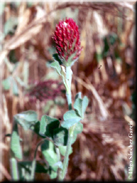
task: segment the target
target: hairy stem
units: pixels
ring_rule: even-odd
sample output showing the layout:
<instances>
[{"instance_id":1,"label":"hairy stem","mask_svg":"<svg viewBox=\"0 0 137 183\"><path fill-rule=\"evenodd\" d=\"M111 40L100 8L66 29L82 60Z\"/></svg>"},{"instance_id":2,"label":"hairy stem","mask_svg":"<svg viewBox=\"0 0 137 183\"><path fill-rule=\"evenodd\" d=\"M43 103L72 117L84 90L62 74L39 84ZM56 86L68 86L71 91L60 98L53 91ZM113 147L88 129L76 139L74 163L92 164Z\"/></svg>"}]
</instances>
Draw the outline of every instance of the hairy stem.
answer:
<instances>
[{"instance_id":1,"label":"hairy stem","mask_svg":"<svg viewBox=\"0 0 137 183\"><path fill-rule=\"evenodd\" d=\"M70 66L69 66L67 67L66 68L66 81L68 85L68 89L66 93L66 96L69 110L73 109L72 108L71 94L71 85L72 75L72 71Z\"/></svg>"},{"instance_id":2,"label":"hairy stem","mask_svg":"<svg viewBox=\"0 0 137 183\"><path fill-rule=\"evenodd\" d=\"M71 110L72 108L71 97L71 93L69 94L66 93L67 100L68 104L68 109Z\"/></svg>"},{"instance_id":3,"label":"hairy stem","mask_svg":"<svg viewBox=\"0 0 137 183\"><path fill-rule=\"evenodd\" d=\"M19 180L19 174L18 169L17 160L15 158L11 158L10 160L10 164L11 168L12 179L16 181Z\"/></svg>"},{"instance_id":4,"label":"hairy stem","mask_svg":"<svg viewBox=\"0 0 137 183\"><path fill-rule=\"evenodd\" d=\"M32 162L32 166L30 178L32 180L34 180L35 173L36 163L36 156L39 145L41 145L45 140L46 139L42 140L37 144L34 154L34 158Z\"/></svg>"},{"instance_id":5,"label":"hairy stem","mask_svg":"<svg viewBox=\"0 0 137 183\"><path fill-rule=\"evenodd\" d=\"M68 138L66 151L63 163L63 169L59 177L59 180L63 181L65 177L67 171L69 158L69 154L72 142L73 137L73 133L74 129L73 126L69 129L69 133ZM66 95L68 104L69 111L70 110L72 109L71 92L71 86L72 74L71 67L66 67L66 80L68 84L69 88L67 91Z\"/></svg>"},{"instance_id":6,"label":"hairy stem","mask_svg":"<svg viewBox=\"0 0 137 183\"><path fill-rule=\"evenodd\" d=\"M71 146L72 139L72 135L71 137L69 133L69 135L67 145L66 151L63 164L63 168L62 173L59 178L60 181L63 181L65 177L67 170L69 158L69 154Z\"/></svg>"},{"instance_id":7,"label":"hairy stem","mask_svg":"<svg viewBox=\"0 0 137 183\"><path fill-rule=\"evenodd\" d=\"M56 145L55 147L58 158L58 162L61 161L61 158L59 149ZM58 169L58 181L60 179L61 173L62 172L60 166Z\"/></svg>"}]
</instances>

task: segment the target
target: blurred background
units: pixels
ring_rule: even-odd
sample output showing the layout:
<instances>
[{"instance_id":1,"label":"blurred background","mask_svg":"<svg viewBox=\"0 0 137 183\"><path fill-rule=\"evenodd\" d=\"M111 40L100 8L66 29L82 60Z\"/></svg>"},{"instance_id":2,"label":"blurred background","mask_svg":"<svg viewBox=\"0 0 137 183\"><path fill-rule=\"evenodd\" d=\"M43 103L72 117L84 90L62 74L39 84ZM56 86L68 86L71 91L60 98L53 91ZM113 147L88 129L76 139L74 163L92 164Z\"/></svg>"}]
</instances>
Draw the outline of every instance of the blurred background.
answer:
<instances>
[{"instance_id":1,"label":"blurred background","mask_svg":"<svg viewBox=\"0 0 137 183\"><path fill-rule=\"evenodd\" d=\"M36 110L40 119L43 114L51 115L51 116L62 120L63 114L68 110L65 95L65 89L59 76L53 69L49 68L47 62L52 60L52 54L56 53L55 46L52 38L57 22L66 18L73 18L79 27L81 42L83 49L79 59L72 67L73 72L72 87L72 101L74 102L75 94L80 91L89 98L90 101L83 122L83 132L78 136L77 140L73 145L73 152L70 156L69 168L66 176L66 180L80 181L83 180L99 181L106 180L128 180L129 155L128 157L130 143L128 133L129 135L130 125L135 126L136 91L135 82L136 81L135 72L136 63L135 58L135 1L131 2L113 2L109 3L89 2L48 2L0 2L0 18L1 22L0 27L0 181L11 180L9 160L10 158L10 137L4 135L12 133L13 116L18 113L27 110ZM24 132L20 127L20 134L23 139L22 145L24 156L24 160L32 160L36 144L40 139L30 131ZM37 173L35 179L44 181L49 180L48 174ZM43 158L39 149L36 159L42 162ZM135 176L135 166L133 166L133 179ZM133 156L133 165L135 165L135 156ZM136 139L133 138L133 146ZM135 138L135 130L133 134Z\"/></svg>"}]
</instances>

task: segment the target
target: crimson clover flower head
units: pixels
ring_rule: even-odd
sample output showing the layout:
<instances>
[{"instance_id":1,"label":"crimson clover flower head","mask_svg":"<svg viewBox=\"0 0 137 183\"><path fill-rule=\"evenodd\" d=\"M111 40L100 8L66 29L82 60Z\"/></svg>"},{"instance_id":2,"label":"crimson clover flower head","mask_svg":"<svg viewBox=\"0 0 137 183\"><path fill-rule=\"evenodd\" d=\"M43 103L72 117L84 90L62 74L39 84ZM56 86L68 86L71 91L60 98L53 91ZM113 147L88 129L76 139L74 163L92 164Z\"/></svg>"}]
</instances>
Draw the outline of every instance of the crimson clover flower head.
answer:
<instances>
[{"instance_id":1,"label":"crimson clover flower head","mask_svg":"<svg viewBox=\"0 0 137 183\"><path fill-rule=\"evenodd\" d=\"M82 49L80 40L80 36L78 27L74 20L71 18L66 18L66 20L63 20L59 22L56 26L56 27L53 38L55 42L56 46L56 50L60 59L63 59L67 62L70 57L72 57L71 60L73 61L78 59L80 55Z\"/></svg>"}]
</instances>

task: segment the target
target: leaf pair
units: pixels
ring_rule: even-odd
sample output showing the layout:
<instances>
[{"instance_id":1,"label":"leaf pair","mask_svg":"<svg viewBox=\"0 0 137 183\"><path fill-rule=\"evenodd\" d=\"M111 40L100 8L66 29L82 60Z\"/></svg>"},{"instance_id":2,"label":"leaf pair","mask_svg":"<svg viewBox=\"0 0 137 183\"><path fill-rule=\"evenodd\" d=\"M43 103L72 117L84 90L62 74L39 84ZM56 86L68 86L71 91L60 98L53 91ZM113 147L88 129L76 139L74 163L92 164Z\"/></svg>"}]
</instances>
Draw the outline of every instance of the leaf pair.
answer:
<instances>
[{"instance_id":1,"label":"leaf pair","mask_svg":"<svg viewBox=\"0 0 137 183\"><path fill-rule=\"evenodd\" d=\"M72 126L79 122L80 120L84 118L84 114L88 105L89 100L88 99L85 95L83 99L79 98L81 97L76 97L76 99L74 105L74 109L76 110L70 110L65 113L63 117L64 121L62 122L61 126L67 129L68 129Z\"/></svg>"},{"instance_id":2,"label":"leaf pair","mask_svg":"<svg viewBox=\"0 0 137 183\"><path fill-rule=\"evenodd\" d=\"M59 126L60 124L59 120L46 115L43 115L40 121L38 121L37 115L35 111L26 111L21 113L14 116L14 122L13 131L11 137L11 150L14 158L22 159L22 151L20 143L20 138L18 132L18 128L17 124L20 124L23 128L24 130L28 130L30 129L43 138L49 137L49 140L45 140L43 144L41 145L41 149L42 153L49 165L49 168L47 172L50 176L51 178L55 178L57 175L57 169L62 167L62 164L59 160L55 149L57 145L61 154L61 155L65 156L66 148L68 137L68 130L71 126L75 126L75 129L72 138L72 144L76 141L77 135L82 132L83 126L80 122L81 119L83 119L86 108L88 104L88 100L86 96L82 99L81 100L80 95L77 95L74 105L75 110L71 110L66 112L63 117L64 121L62 122L61 126ZM72 149L71 147L70 153L72 153Z\"/></svg>"}]
</instances>

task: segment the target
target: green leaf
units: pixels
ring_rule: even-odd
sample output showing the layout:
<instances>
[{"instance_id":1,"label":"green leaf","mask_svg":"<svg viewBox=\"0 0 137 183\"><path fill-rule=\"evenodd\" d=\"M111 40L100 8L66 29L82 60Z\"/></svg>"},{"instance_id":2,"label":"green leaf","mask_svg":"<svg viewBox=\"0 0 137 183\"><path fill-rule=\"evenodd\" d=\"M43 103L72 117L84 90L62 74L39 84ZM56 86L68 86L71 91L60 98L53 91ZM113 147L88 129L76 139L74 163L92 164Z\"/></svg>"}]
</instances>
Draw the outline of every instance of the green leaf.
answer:
<instances>
[{"instance_id":1,"label":"green leaf","mask_svg":"<svg viewBox=\"0 0 137 183\"><path fill-rule=\"evenodd\" d=\"M58 56L58 54L54 54L53 57L54 61L51 61L47 63L48 68L49 66L55 69L57 72L62 78L64 84L67 89L68 87L66 80L66 77L65 68L63 65L61 68L62 63L66 63L67 62L63 59L61 60Z\"/></svg>"},{"instance_id":2,"label":"green leaf","mask_svg":"<svg viewBox=\"0 0 137 183\"><path fill-rule=\"evenodd\" d=\"M20 143L20 138L18 132L18 128L17 123L14 123L13 130L11 137L11 141L10 148L12 153L15 158L22 159L22 149Z\"/></svg>"},{"instance_id":3,"label":"green leaf","mask_svg":"<svg viewBox=\"0 0 137 183\"><path fill-rule=\"evenodd\" d=\"M67 145L68 135L68 130L62 127L58 128L53 131L53 138L55 145L59 146L62 145Z\"/></svg>"},{"instance_id":4,"label":"green leaf","mask_svg":"<svg viewBox=\"0 0 137 183\"><path fill-rule=\"evenodd\" d=\"M61 161L59 161L53 165L56 166L61 169L63 170L63 165Z\"/></svg>"},{"instance_id":5,"label":"green leaf","mask_svg":"<svg viewBox=\"0 0 137 183\"><path fill-rule=\"evenodd\" d=\"M50 117L51 116L43 115L40 122L40 129L39 133L40 135L44 135L49 137L53 137L53 133L54 129L58 128L58 127L60 123L58 119Z\"/></svg>"},{"instance_id":6,"label":"green leaf","mask_svg":"<svg viewBox=\"0 0 137 183\"><path fill-rule=\"evenodd\" d=\"M71 60L75 57L76 53L77 52L73 53L74 54L70 55L67 61L64 59L62 59L62 65L66 66L64 67L72 66L74 61ZM76 60L77 60L77 59L76 58Z\"/></svg>"},{"instance_id":7,"label":"green leaf","mask_svg":"<svg viewBox=\"0 0 137 183\"><path fill-rule=\"evenodd\" d=\"M47 66L49 66L53 68L57 71L60 76L61 74L61 67L58 62L59 61L50 61L52 62L48 62Z\"/></svg>"},{"instance_id":8,"label":"green leaf","mask_svg":"<svg viewBox=\"0 0 137 183\"><path fill-rule=\"evenodd\" d=\"M81 118L77 115L76 111L72 110L67 111L64 115L63 118L65 120L67 120L77 118L80 120Z\"/></svg>"},{"instance_id":9,"label":"green leaf","mask_svg":"<svg viewBox=\"0 0 137 183\"><path fill-rule=\"evenodd\" d=\"M67 146L59 146L59 150L61 154L61 155L65 156ZM72 150L72 146L69 153L69 156L73 151Z\"/></svg>"},{"instance_id":10,"label":"green leaf","mask_svg":"<svg viewBox=\"0 0 137 183\"><path fill-rule=\"evenodd\" d=\"M47 162L48 162L49 166L51 166L53 171L57 171L58 168L56 168L58 167L53 165L58 162L58 157L55 151L55 147L53 143L51 141L45 140L43 144L41 146L41 150L44 157Z\"/></svg>"},{"instance_id":11,"label":"green leaf","mask_svg":"<svg viewBox=\"0 0 137 183\"><path fill-rule=\"evenodd\" d=\"M56 60L59 64L60 66L62 63L62 62L57 53L52 55L55 62Z\"/></svg>"},{"instance_id":12,"label":"green leaf","mask_svg":"<svg viewBox=\"0 0 137 183\"><path fill-rule=\"evenodd\" d=\"M46 131L46 127L47 125L45 121L45 117L43 115L40 122L40 128L39 133L42 135L44 135Z\"/></svg>"},{"instance_id":13,"label":"green leaf","mask_svg":"<svg viewBox=\"0 0 137 183\"><path fill-rule=\"evenodd\" d=\"M81 120L81 117L78 116L76 112L77 111L71 110L70 110L66 112L63 117L64 121L62 122L61 126L68 129L75 124Z\"/></svg>"},{"instance_id":14,"label":"green leaf","mask_svg":"<svg viewBox=\"0 0 137 183\"><path fill-rule=\"evenodd\" d=\"M45 136L39 134L40 128L40 121L35 122L37 123L31 125L30 128L30 129L38 135L43 138L45 138Z\"/></svg>"},{"instance_id":15,"label":"green leaf","mask_svg":"<svg viewBox=\"0 0 137 183\"><path fill-rule=\"evenodd\" d=\"M66 61L64 58L60 58L58 55L59 54L54 54L52 55L55 62L56 60L59 64L60 65L69 66L70 65L67 60L67 63ZM70 57L71 57L71 56L70 55Z\"/></svg>"},{"instance_id":16,"label":"green leaf","mask_svg":"<svg viewBox=\"0 0 137 183\"><path fill-rule=\"evenodd\" d=\"M66 81L66 77L65 79L66 75L64 69L66 68L62 67L61 69L61 63L59 62L62 62L57 59L56 61L56 57L60 58L56 55L58 54L55 54L56 56L53 55L54 61L51 61L47 63L47 66L50 67L54 68L61 77L62 77L63 81L64 84L66 88L68 87Z\"/></svg>"},{"instance_id":17,"label":"green leaf","mask_svg":"<svg viewBox=\"0 0 137 183\"><path fill-rule=\"evenodd\" d=\"M88 105L89 101L87 97L85 95L82 102L82 118L84 118L84 114Z\"/></svg>"},{"instance_id":18,"label":"green leaf","mask_svg":"<svg viewBox=\"0 0 137 183\"><path fill-rule=\"evenodd\" d=\"M67 129L68 129L72 126L77 123L82 119L80 118L73 118L66 120L61 123L61 126Z\"/></svg>"},{"instance_id":19,"label":"green leaf","mask_svg":"<svg viewBox=\"0 0 137 183\"><path fill-rule=\"evenodd\" d=\"M57 176L57 172L54 172L52 169L50 172L49 170L49 175L51 179L55 179Z\"/></svg>"},{"instance_id":20,"label":"green leaf","mask_svg":"<svg viewBox=\"0 0 137 183\"><path fill-rule=\"evenodd\" d=\"M36 112L32 110L27 110L29 111L25 111L14 116L15 121L21 125L24 129L25 130L31 129L31 126L35 124L36 123L38 119L37 118L37 113Z\"/></svg>"},{"instance_id":21,"label":"green leaf","mask_svg":"<svg viewBox=\"0 0 137 183\"><path fill-rule=\"evenodd\" d=\"M78 113L81 118L82 116L82 99L80 98L76 98L75 102L74 103L74 107L73 105L74 108Z\"/></svg>"},{"instance_id":22,"label":"green leaf","mask_svg":"<svg viewBox=\"0 0 137 183\"><path fill-rule=\"evenodd\" d=\"M74 105L74 109L78 112L79 116L81 116L83 120L84 116L84 114L89 102L88 98L87 98L85 95L83 99L77 98L76 99Z\"/></svg>"},{"instance_id":23,"label":"green leaf","mask_svg":"<svg viewBox=\"0 0 137 183\"><path fill-rule=\"evenodd\" d=\"M40 121L35 122L37 123L31 125L30 129L35 133L42 138L46 138L46 134L42 134L38 133L40 132Z\"/></svg>"},{"instance_id":24,"label":"green leaf","mask_svg":"<svg viewBox=\"0 0 137 183\"><path fill-rule=\"evenodd\" d=\"M9 90L11 85L11 77L8 77L8 78L2 81L2 85L4 89L5 90Z\"/></svg>"},{"instance_id":25,"label":"green leaf","mask_svg":"<svg viewBox=\"0 0 137 183\"><path fill-rule=\"evenodd\" d=\"M75 101L78 97L79 98L81 99L81 92L78 92L75 97Z\"/></svg>"},{"instance_id":26,"label":"green leaf","mask_svg":"<svg viewBox=\"0 0 137 183\"><path fill-rule=\"evenodd\" d=\"M83 129L83 124L79 122L76 124L76 127L74 133L77 134L81 133Z\"/></svg>"},{"instance_id":27,"label":"green leaf","mask_svg":"<svg viewBox=\"0 0 137 183\"><path fill-rule=\"evenodd\" d=\"M74 60L72 60L75 56L77 52L76 52L74 53L69 57L67 62L65 63L67 63L66 66L70 66L74 65L74 63L79 59L77 58Z\"/></svg>"},{"instance_id":28,"label":"green leaf","mask_svg":"<svg viewBox=\"0 0 137 183\"><path fill-rule=\"evenodd\" d=\"M83 124L79 122L76 124L76 125L75 129L73 133L73 137L72 144L76 141L77 137L78 134L82 132L83 128Z\"/></svg>"}]
</instances>

